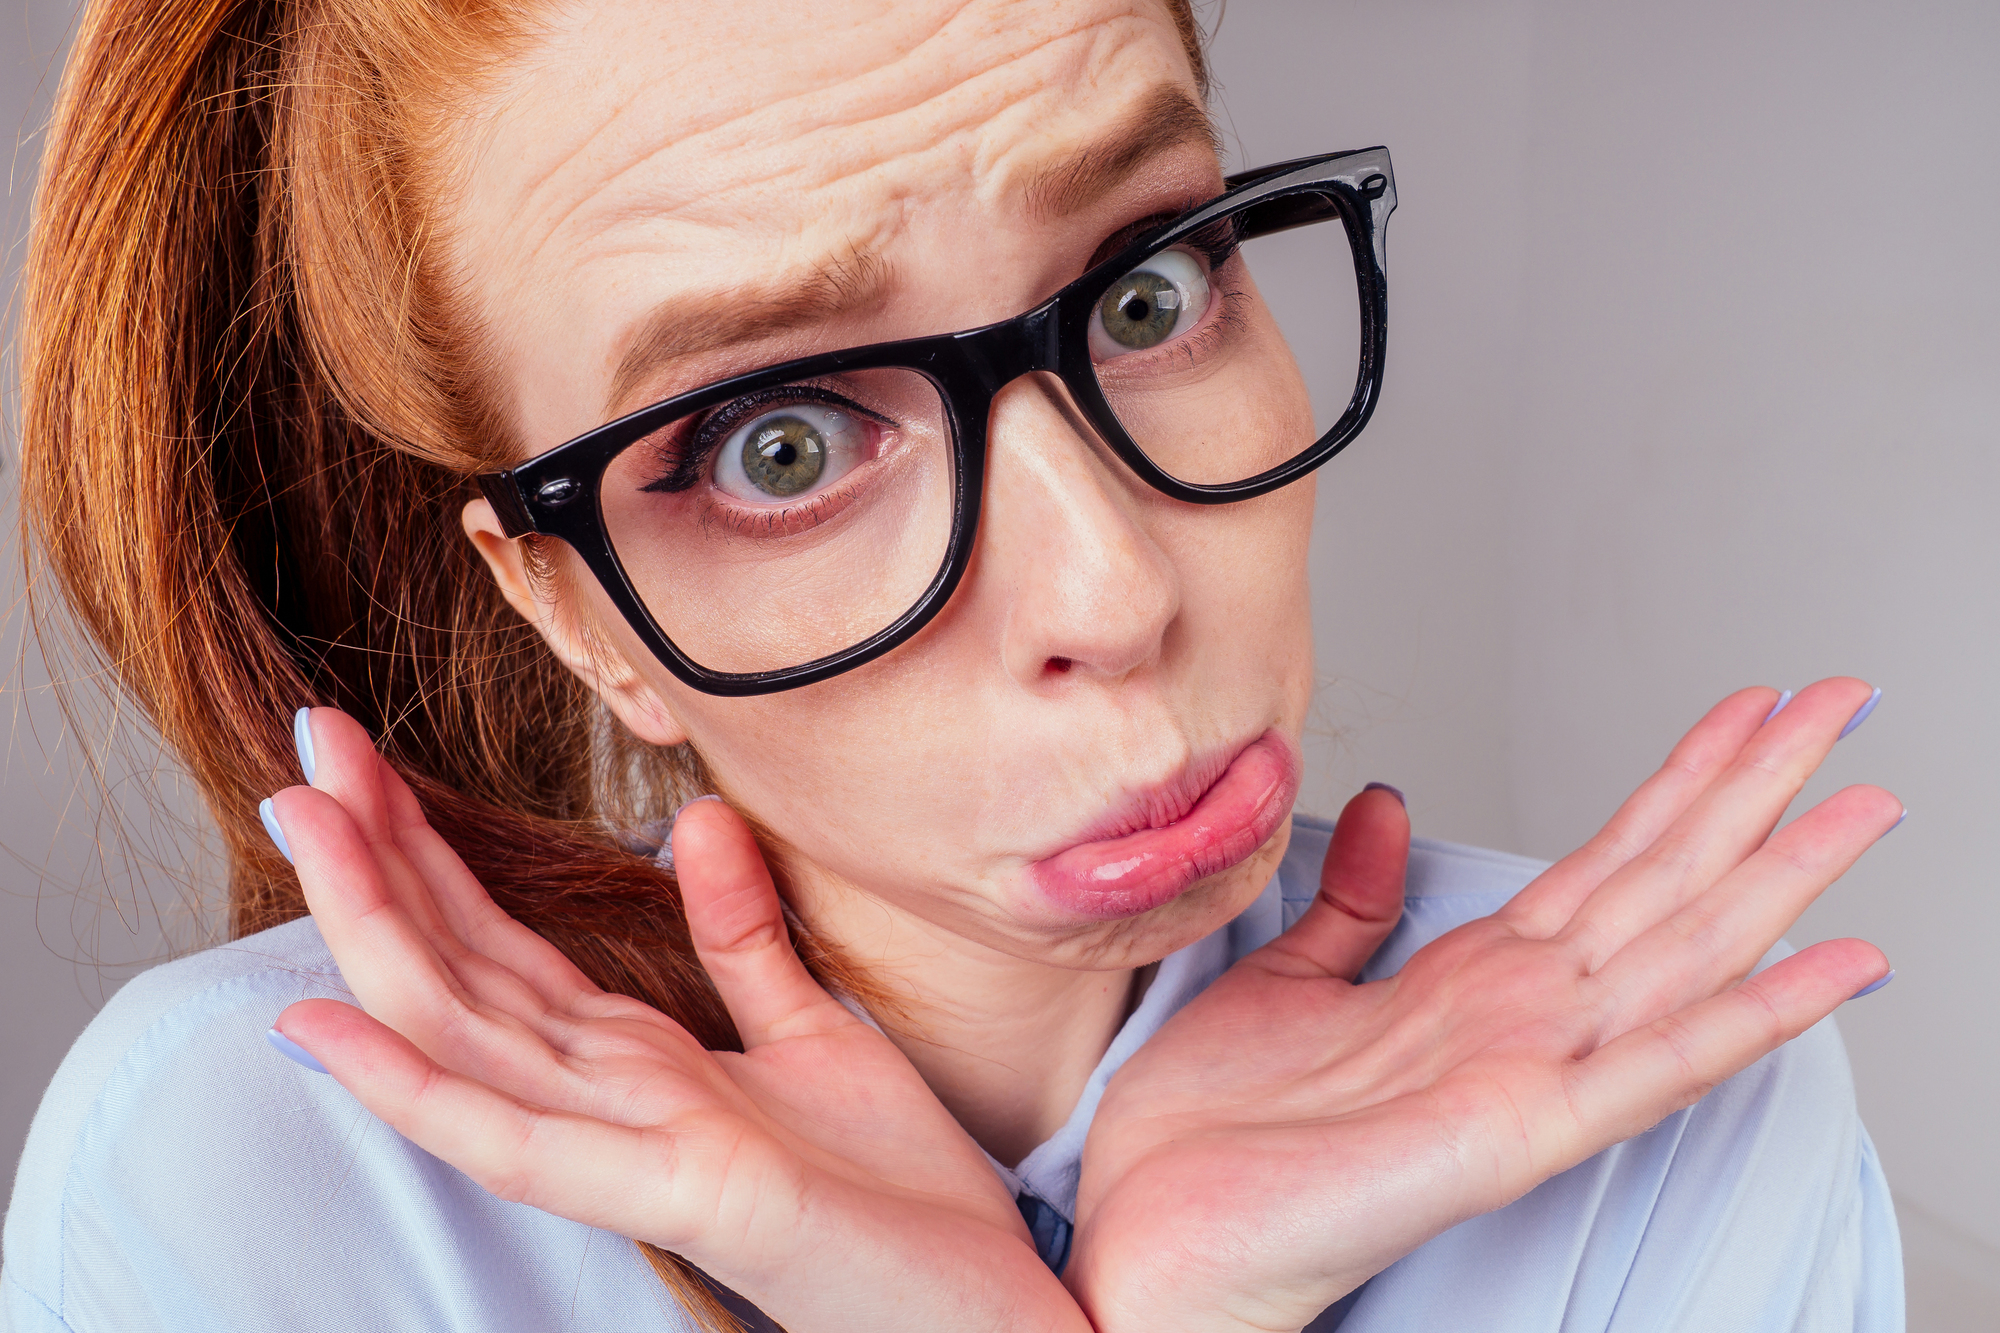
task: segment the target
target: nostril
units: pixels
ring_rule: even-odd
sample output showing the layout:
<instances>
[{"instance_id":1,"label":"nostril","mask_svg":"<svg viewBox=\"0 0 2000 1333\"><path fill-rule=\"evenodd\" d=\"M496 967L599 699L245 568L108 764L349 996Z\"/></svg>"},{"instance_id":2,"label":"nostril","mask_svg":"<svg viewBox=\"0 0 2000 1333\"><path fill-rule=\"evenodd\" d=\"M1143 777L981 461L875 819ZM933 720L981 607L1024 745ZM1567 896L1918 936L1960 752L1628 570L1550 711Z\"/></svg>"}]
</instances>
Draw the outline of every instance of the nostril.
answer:
<instances>
[{"instance_id":1,"label":"nostril","mask_svg":"<svg viewBox=\"0 0 2000 1333\"><path fill-rule=\"evenodd\" d=\"M1073 665L1073 659L1058 656L1047 659L1046 670L1051 673L1058 674L1067 673Z\"/></svg>"}]
</instances>

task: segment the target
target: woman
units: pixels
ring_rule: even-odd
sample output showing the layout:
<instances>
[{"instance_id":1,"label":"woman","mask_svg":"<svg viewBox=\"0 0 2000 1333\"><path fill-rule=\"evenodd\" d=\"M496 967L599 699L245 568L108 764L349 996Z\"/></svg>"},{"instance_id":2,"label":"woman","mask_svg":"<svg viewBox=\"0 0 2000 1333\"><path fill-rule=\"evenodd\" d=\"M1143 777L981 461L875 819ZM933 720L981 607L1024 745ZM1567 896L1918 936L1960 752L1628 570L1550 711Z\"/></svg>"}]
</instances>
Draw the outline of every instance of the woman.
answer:
<instances>
[{"instance_id":1,"label":"woman","mask_svg":"<svg viewBox=\"0 0 2000 1333\"><path fill-rule=\"evenodd\" d=\"M1393 790L1359 794L1333 829L1290 818L1311 675L1305 583L1313 472L1363 426L1380 376L1382 234L1395 194L1384 154L1330 154L1224 182L1204 115L1200 49L1185 4L466 8L180 1L94 5L81 32L44 170L25 318L25 481L42 550L107 659L202 783L231 848L234 943L133 982L77 1045L38 1116L7 1221L7 1309L23 1328L721 1326L734 1317L813 1328L1891 1327L1898 1322L1893 1224L1826 1013L1888 972L1872 946L1831 941L1753 972L1802 909L1900 816L1889 793L1852 787L1773 834L1789 800L1875 696L1852 679L1723 700L1590 844L1554 867L1410 840ZM1353 275L1336 292L1253 280L1252 248L1293 237Z\"/></svg>"}]
</instances>

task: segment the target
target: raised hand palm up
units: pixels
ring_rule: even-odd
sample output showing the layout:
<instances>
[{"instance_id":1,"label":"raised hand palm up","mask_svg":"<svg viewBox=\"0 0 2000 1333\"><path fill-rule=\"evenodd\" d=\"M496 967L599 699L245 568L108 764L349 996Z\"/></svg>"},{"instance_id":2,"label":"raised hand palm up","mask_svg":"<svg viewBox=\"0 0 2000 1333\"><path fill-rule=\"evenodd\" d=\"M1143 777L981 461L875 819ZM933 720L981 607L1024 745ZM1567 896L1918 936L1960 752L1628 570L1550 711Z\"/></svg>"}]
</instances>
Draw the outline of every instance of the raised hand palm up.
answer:
<instances>
[{"instance_id":1,"label":"raised hand palm up","mask_svg":"<svg viewBox=\"0 0 2000 1333\"><path fill-rule=\"evenodd\" d=\"M1108 1087L1086 1144L1069 1283L1102 1333L1131 1329L1297 1329L1368 1277L1453 1223L1506 1204L1546 1178L1655 1123L1819 1020L1887 966L1875 948L1855 940L1821 943L1744 980L1797 915L1899 817L1900 804L1876 787L1847 788L1773 836L1774 825L1869 693L1860 682L1832 680L1809 689L1766 726L1772 692L1747 690L1719 704L1587 847L1551 868L1498 913L1441 936L1385 981L1350 984L1397 919L1409 825L1388 793L1364 793L1342 815L1316 902L1289 933L1238 963L1134 1055Z\"/></svg>"},{"instance_id":2,"label":"raised hand palm up","mask_svg":"<svg viewBox=\"0 0 2000 1333\"><path fill-rule=\"evenodd\" d=\"M1017 1209L982 1154L893 1045L816 985L793 953L772 882L746 825L720 802L697 802L675 826L676 858L694 942L743 1039L743 1053L710 1052L670 1019L636 1000L597 989L547 942L500 911L425 820L412 794L352 720L326 708L313 711L314 786L283 791L273 800L314 916L362 1009L316 1000L287 1009L279 1025L381 1119L500 1196L680 1252L792 1328L1082 1328L1077 1308L1036 1257Z\"/></svg>"}]
</instances>

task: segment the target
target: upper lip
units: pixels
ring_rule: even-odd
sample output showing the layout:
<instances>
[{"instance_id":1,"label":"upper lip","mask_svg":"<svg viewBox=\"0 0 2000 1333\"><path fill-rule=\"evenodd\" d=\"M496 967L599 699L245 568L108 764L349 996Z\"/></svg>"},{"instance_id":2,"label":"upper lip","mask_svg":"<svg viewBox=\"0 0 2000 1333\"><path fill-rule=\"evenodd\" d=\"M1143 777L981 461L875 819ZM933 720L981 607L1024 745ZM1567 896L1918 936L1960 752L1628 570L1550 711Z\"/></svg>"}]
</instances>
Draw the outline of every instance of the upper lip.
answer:
<instances>
[{"instance_id":1,"label":"upper lip","mask_svg":"<svg viewBox=\"0 0 2000 1333\"><path fill-rule=\"evenodd\" d=\"M1258 739L1254 737L1192 757L1172 776L1155 784L1128 792L1085 830L1059 850L1115 839L1146 830L1165 827L1185 817L1243 751Z\"/></svg>"}]
</instances>

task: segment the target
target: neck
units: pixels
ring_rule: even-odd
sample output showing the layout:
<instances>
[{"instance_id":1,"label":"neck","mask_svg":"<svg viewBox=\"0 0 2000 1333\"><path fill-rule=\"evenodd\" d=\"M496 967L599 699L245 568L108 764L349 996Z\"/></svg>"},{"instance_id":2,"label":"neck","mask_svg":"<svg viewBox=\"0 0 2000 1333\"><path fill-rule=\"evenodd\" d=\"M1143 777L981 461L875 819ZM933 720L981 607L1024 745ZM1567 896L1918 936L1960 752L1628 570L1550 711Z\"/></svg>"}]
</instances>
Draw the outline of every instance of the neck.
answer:
<instances>
[{"instance_id":1,"label":"neck","mask_svg":"<svg viewBox=\"0 0 2000 1333\"><path fill-rule=\"evenodd\" d=\"M882 1026L953 1116L996 1159L1011 1167L1064 1124L1133 1005L1137 970L1075 971L1026 960L959 937L849 887L817 884L794 892L794 907L811 928L892 987L905 1012L881 1015Z\"/></svg>"}]
</instances>

